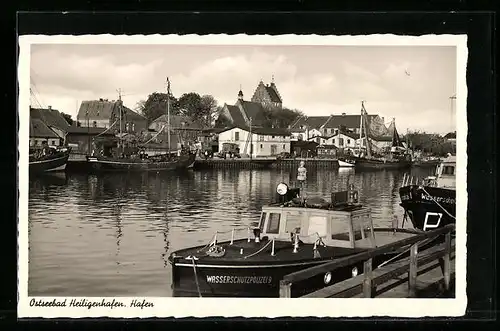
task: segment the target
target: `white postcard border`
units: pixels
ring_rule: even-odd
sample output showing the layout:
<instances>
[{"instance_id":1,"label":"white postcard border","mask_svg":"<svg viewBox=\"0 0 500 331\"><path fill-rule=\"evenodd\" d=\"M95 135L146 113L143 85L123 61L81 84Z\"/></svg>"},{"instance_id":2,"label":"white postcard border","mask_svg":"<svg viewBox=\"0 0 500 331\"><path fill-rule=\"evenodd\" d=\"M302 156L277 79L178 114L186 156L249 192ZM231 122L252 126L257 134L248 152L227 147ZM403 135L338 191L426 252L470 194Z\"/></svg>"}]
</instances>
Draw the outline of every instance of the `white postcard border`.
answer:
<instances>
[{"instance_id":1,"label":"white postcard border","mask_svg":"<svg viewBox=\"0 0 500 331\"><path fill-rule=\"evenodd\" d=\"M146 317L303 317L361 317L380 316L403 317L460 316L464 315L467 303L466 288L466 270L467 160L467 120L466 111L467 89L466 83L467 35L442 35L402 36L385 34L358 36L284 35L275 36L267 35L145 35L115 36L107 35L64 36L27 35L18 37L20 49L18 69L19 89L19 102L18 106L19 120L19 178L18 267L18 317L43 317L47 318L66 317L74 318L91 317L119 317L123 318ZM290 299L211 298L112 297L108 298L84 297L28 297L28 161L29 135L29 113L24 109L29 109L30 59L30 44L53 44L51 43L110 44L180 44L229 45L311 45L380 46L384 45L411 46L457 46L457 82L456 107L457 141L457 204L456 217L460 220L456 226L456 297L452 299L307 299L300 298ZM124 303L128 306L132 300L152 302L154 307L136 308L132 307L120 308L37 307L29 305L33 299L49 301L78 300L100 301L104 299L109 302L116 301Z\"/></svg>"}]
</instances>

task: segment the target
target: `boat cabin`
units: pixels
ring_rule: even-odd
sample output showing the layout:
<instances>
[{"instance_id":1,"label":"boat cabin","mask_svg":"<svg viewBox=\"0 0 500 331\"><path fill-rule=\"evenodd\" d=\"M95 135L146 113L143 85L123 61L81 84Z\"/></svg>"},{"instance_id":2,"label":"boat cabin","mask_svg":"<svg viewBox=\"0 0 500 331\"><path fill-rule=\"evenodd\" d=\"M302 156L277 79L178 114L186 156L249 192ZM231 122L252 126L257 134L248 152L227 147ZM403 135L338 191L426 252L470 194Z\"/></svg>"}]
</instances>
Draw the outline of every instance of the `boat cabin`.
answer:
<instances>
[{"instance_id":1,"label":"boat cabin","mask_svg":"<svg viewBox=\"0 0 500 331\"><path fill-rule=\"evenodd\" d=\"M304 199L300 198L299 189L292 189L282 186L281 201L263 207L258 227L258 233L270 239L289 241L297 235L298 239L304 243L315 243L320 239L327 246L354 248L372 248L376 247L373 225L370 208L363 207L357 203L357 192L351 189L341 192L332 193L332 198L330 202L318 198Z\"/></svg>"},{"instance_id":2,"label":"boat cabin","mask_svg":"<svg viewBox=\"0 0 500 331\"><path fill-rule=\"evenodd\" d=\"M427 177L428 185L437 187L454 189L456 185L456 156L451 156L451 155L444 159L443 159L441 163L437 166L436 171L436 175L434 176Z\"/></svg>"}]
</instances>

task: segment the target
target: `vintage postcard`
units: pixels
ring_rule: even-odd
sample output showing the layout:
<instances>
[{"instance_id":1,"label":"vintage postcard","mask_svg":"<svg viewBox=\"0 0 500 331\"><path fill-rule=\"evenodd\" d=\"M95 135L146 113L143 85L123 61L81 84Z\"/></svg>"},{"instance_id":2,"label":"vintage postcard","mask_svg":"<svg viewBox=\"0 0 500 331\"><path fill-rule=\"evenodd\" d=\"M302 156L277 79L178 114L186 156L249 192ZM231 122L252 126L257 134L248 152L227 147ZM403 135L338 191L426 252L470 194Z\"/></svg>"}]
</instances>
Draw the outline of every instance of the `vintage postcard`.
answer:
<instances>
[{"instance_id":1,"label":"vintage postcard","mask_svg":"<svg viewBox=\"0 0 500 331\"><path fill-rule=\"evenodd\" d=\"M398 36L394 35L340 36L298 35L175 35L123 36L101 35L69 36L24 35L19 37L19 221L18 317L276 317L463 316L466 306L467 119L466 114L467 88L466 83L467 39L465 35Z\"/></svg>"}]
</instances>

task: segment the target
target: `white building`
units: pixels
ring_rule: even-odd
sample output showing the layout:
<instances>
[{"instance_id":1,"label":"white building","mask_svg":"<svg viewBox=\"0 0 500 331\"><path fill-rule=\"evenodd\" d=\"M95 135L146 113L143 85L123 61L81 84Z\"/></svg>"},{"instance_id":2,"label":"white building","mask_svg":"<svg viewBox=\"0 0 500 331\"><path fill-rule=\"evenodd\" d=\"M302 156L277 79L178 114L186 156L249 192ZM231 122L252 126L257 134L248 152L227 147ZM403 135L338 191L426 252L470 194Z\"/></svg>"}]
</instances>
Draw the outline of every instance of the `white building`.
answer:
<instances>
[{"instance_id":1,"label":"white building","mask_svg":"<svg viewBox=\"0 0 500 331\"><path fill-rule=\"evenodd\" d=\"M246 155L254 157L260 157L275 156L283 152L290 153L290 146L291 136L289 130L274 128L252 128L252 132L251 136L249 128L232 127L219 133L219 151L223 151L223 143L232 143L237 145L242 156Z\"/></svg>"}]
</instances>

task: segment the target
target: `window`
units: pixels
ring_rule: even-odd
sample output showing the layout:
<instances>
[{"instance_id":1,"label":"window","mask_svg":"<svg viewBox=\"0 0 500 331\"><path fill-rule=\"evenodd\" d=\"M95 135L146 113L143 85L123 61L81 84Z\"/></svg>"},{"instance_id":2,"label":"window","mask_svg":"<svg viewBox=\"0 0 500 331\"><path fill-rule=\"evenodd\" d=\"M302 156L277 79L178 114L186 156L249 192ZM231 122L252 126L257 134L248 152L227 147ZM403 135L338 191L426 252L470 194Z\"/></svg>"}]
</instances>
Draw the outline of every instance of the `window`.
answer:
<instances>
[{"instance_id":1,"label":"window","mask_svg":"<svg viewBox=\"0 0 500 331\"><path fill-rule=\"evenodd\" d=\"M269 216L267 230L266 232L275 234L279 233L280 222L280 218L281 214L277 213L270 213Z\"/></svg>"},{"instance_id":2,"label":"window","mask_svg":"<svg viewBox=\"0 0 500 331\"><path fill-rule=\"evenodd\" d=\"M132 131L135 131L135 123L132 123Z\"/></svg>"},{"instance_id":3,"label":"window","mask_svg":"<svg viewBox=\"0 0 500 331\"><path fill-rule=\"evenodd\" d=\"M234 135L235 138L234 139L235 141L239 141L239 132L235 132L235 137Z\"/></svg>"},{"instance_id":4,"label":"window","mask_svg":"<svg viewBox=\"0 0 500 331\"><path fill-rule=\"evenodd\" d=\"M263 144L260 144L260 148L262 149L263 148Z\"/></svg>"},{"instance_id":5,"label":"window","mask_svg":"<svg viewBox=\"0 0 500 331\"><path fill-rule=\"evenodd\" d=\"M343 138L338 138L338 145L340 146L344 146L344 142Z\"/></svg>"},{"instance_id":6,"label":"window","mask_svg":"<svg viewBox=\"0 0 500 331\"><path fill-rule=\"evenodd\" d=\"M97 122L95 121L93 121L93 127L97 127Z\"/></svg>"},{"instance_id":7,"label":"window","mask_svg":"<svg viewBox=\"0 0 500 331\"><path fill-rule=\"evenodd\" d=\"M259 223L259 229L260 229L262 233L264 229L264 227L266 216L268 214L264 213L261 213L261 217Z\"/></svg>"},{"instance_id":8,"label":"window","mask_svg":"<svg viewBox=\"0 0 500 331\"><path fill-rule=\"evenodd\" d=\"M126 124L126 129L124 130L128 132L130 128L129 125L128 121Z\"/></svg>"},{"instance_id":9,"label":"window","mask_svg":"<svg viewBox=\"0 0 500 331\"><path fill-rule=\"evenodd\" d=\"M259 135L259 141L264 141L264 136L263 135Z\"/></svg>"},{"instance_id":10,"label":"window","mask_svg":"<svg viewBox=\"0 0 500 331\"><path fill-rule=\"evenodd\" d=\"M350 143L350 139L347 139L347 145L351 144Z\"/></svg>"},{"instance_id":11,"label":"window","mask_svg":"<svg viewBox=\"0 0 500 331\"><path fill-rule=\"evenodd\" d=\"M300 213L294 212L295 213L290 212L287 216L285 228L285 232L288 233L293 232L296 228L300 228L301 226L301 219L302 217Z\"/></svg>"},{"instance_id":12,"label":"window","mask_svg":"<svg viewBox=\"0 0 500 331\"><path fill-rule=\"evenodd\" d=\"M272 136L272 139L276 138L274 137L276 136Z\"/></svg>"},{"instance_id":13,"label":"window","mask_svg":"<svg viewBox=\"0 0 500 331\"><path fill-rule=\"evenodd\" d=\"M52 145L55 145L55 140L52 140Z\"/></svg>"},{"instance_id":14,"label":"window","mask_svg":"<svg viewBox=\"0 0 500 331\"><path fill-rule=\"evenodd\" d=\"M454 175L454 166L444 166L442 172L442 174L447 175Z\"/></svg>"},{"instance_id":15,"label":"window","mask_svg":"<svg viewBox=\"0 0 500 331\"><path fill-rule=\"evenodd\" d=\"M38 146L38 142L40 141L36 140L34 142L35 147L37 144Z\"/></svg>"},{"instance_id":16,"label":"window","mask_svg":"<svg viewBox=\"0 0 500 331\"><path fill-rule=\"evenodd\" d=\"M286 148L286 145L284 143L283 145L283 150L287 149Z\"/></svg>"}]
</instances>

